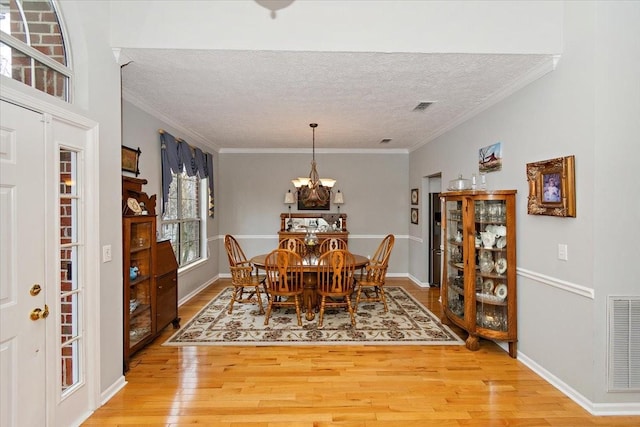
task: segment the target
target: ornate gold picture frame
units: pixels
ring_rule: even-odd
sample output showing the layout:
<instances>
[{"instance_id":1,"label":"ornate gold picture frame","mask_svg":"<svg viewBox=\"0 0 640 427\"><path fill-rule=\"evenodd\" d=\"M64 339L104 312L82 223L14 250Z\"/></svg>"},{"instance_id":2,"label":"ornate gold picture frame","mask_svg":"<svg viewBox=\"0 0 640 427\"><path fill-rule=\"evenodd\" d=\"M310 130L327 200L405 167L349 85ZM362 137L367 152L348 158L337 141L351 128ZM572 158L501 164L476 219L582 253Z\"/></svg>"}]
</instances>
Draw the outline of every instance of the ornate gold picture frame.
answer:
<instances>
[{"instance_id":1,"label":"ornate gold picture frame","mask_svg":"<svg viewBox=\"0 0 640 427\"><path fill-rule=\"evenodd\" d=\"M575 156L566 156L527 164L527 177L529 186L528 207L528 214L557 216L562 217L576 217L575 190Z\"/></svg>"}]
</instances>

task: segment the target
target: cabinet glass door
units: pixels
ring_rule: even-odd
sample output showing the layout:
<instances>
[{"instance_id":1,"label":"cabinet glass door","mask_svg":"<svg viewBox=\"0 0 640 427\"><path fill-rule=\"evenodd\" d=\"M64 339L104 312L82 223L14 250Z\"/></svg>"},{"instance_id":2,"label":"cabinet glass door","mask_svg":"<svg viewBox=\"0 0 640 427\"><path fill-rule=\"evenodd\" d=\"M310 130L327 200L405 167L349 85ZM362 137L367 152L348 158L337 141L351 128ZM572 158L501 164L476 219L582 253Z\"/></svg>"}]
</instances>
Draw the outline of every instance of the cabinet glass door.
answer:
<instances>
[{"instance_id":1,"label":"cabinet glass door","mask_svg":"<svg viewBox=\"0 0 640 427\"><path fill-rule=\"evenodd\" d=\"M152 225L150 221L131 224L131 232L129 276L129 348L133 348L152 333L152 327L151 264L151 246L153 237L151 233Z\"/></svg>"},{"instance_id":2,"label":"cabinet glass door","mask_svg":"<svg viewBox=\"0 0 640 427\"><path fill-rule=\"evenodd\" d=\"M447 288L447 299L446 303L449 310L454 314L462 318L464 317L464 240L462 210L462 201L447 201L445 205L446 213L446 221L445 252L447 259L447 276L446 280Z\"/></svg>"},{"instance_id":3,"label":"cabinet glass door","mask_svg":"<svg viewBox=\"0 0 640 427\"><path fill-rule=\"evenodd\" d=\"M507 318L507 267L507 253L506 200L476 200L474 204L476 283L476 326L482 328L497 331L508 331Z\"/></svg>"}]
</instances>

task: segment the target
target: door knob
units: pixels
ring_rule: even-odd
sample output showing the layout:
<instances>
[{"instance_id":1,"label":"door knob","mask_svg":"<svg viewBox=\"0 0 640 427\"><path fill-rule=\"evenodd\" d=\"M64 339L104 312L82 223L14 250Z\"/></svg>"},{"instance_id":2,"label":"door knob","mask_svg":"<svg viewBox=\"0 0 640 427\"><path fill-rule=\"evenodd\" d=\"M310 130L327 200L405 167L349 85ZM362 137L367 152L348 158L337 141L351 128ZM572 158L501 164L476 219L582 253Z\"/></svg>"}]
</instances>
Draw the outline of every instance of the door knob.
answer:
<instances>
[{"instance_id":1,"label":"door knob","mask_svg":"<svg viewBox=\"0 0 640 427\"><path fill-rule=\"evenodd\" d=\"M44 319L48 317L49 313L49 310L47 305L45 303L44 310L39 308L34 308L30 314L30 316L31 320L36 321L40 319Z\"/></svg>"}]
</instances>

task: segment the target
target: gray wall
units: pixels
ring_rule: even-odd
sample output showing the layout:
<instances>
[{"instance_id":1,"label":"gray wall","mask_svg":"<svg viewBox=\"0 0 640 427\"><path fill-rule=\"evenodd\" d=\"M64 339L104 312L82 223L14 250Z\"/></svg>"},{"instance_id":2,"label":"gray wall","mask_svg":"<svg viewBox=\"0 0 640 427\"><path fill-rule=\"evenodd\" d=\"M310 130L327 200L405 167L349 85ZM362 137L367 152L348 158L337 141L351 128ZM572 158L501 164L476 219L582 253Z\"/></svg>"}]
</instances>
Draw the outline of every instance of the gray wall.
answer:
<instances>
[{"instance_id":1,"label":"gray wall","mask_svg":"<svg viewBox=\"0 0 640 427\"><path fill-rule=\"evenodd\" d=\"M372 255L382 239L387 234L392 233L397 237L390 261L390 275L407 275L407 246L406 231L409 220L407 179L408 154L352 153L348 152L316 153L317 168L321 177L330 177L338 180L334 188L344 193L345 204L341 206L341 212L348 215L349 246L353 252L365 255ZM280 222L280 214L287 211L287 205L283 204L285 193L292 188L291 179L309 174L311 154L263 153L227 153L221 152L218 172L220 176L217 199L220 213L220 232L232 234L239 238L247 256L268 252L276 246ZM226 255L221 249L220 256L221 273L228 274ZM336 206L331 204L331 212L337 212ZM328 211L302 211L306 213ZM297 208L293 205L292 212L297 212Z\"/></svg>"},{"instance_id":2,"label":"gray wall","mask_svg":"<svg viewBox=\"0 0 640 427\"><path fill-rule=\"evenodd\" d=\"M637 26L640 8L632 3L602 2L569 2L565 4L564 51L556 70L479 115L410 154L410 187L418 186L423 177L443 171L443 187L460 173L468 177L477 172L477 149L500 141L503 145L503 170L487 175L489 189L517 189L518 322L520 358L592 410L606 402L639 402L640 393L606 393L607 322L606 299L609 295L639 295L637 284L638 263L632 259L640 232L637 226L640 211L633 173L640 149L638 144L640 108L640 53ZM567 218L527 215L528 190L525 172L527 163L569 155L576 156L577 218ZM569 244L569 261L557 260L558 243ZM593 291L595 298L582 296L581 290ZM420 234L418 227L410 226L411 236ZM410 245L411 254L421 249L416 245Z\"/></svg>"},{"instance_id":3,"label":"gray wall","mask_svg":"<svg viewBox=\"0 0 640 427\"><path fill-rule=\"evenodd\" d=\"M148 195L157 194L157 202L156 209L158 230L160 230L162 197L161 178L161 154L159 129L163 129L177 138L181 138L193 146L199 146L203 151L210 152L214 155L214 186L218 187L217 171L218 155L205 145L203 141L192 139L182 131L144 111L130 102L123 100L123 145L133 148L140 148L142 152L140 156L140 174L137 178L144 178L149 182L142 188ZM218 276L218 260L219 248L217 236L218 218L220 214L216 213L215 217L207 219L207 240L208 256L205 262L180 270L178 280L178 297L181 302L193 295L196 291L212 282ZM130 173L123 172L123 174L134 176Z\"/></svg>"}]
</instances>

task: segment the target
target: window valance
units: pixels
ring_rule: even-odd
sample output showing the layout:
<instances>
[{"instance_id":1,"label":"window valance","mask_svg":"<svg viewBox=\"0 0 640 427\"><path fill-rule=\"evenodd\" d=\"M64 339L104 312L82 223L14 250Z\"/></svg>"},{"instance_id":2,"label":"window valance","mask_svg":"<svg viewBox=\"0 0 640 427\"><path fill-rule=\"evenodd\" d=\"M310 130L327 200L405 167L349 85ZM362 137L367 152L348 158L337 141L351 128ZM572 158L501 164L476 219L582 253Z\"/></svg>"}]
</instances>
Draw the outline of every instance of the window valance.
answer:
<instances>
[{"instance_id":1,"label":"window valance","mask_svg":"<svg viewBox=\"0 0 640 427\"><path fill-rule=\"evenodd\" d=\"M172 178L172 173L177 174L184 172L189 176L193 176L197 175L200 179L208 178L209 193L210 199L210 214L212 209L214 194L213 169L213 156L209 153L204 153L199 147L192 147L184 140L176 138L164 130L160 130L162 173L162 190L163 194L162 205L162 213L164 214L167 199Z\"/></svg>"}]
</instances>

